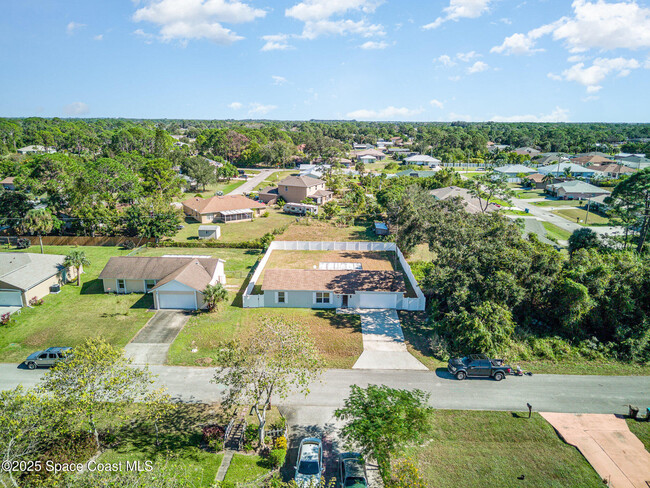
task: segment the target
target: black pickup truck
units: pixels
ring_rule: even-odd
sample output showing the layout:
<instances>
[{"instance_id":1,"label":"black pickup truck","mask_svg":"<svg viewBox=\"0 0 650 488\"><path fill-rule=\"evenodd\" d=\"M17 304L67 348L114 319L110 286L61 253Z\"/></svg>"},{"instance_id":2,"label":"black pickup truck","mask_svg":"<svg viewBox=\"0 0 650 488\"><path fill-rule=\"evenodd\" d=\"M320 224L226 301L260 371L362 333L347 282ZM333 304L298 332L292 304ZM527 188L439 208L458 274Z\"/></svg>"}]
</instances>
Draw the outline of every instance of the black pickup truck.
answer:
<instances>
[{"instance_id":1,"label":"black pickup truck","mask_svg":"<svg viewBox=\"0 0 650 488\"><path fill-rule=\"evenodd\" d=\"M483 354L476 354L461 358L453 358L448 361L448 371L459 380L463 380L468 377L493 377L497 382L505 378L506 374L510 374L512 370L511 366L504 364L504 361L499 359L491 359Z\"/></svg>"}]
</instances>

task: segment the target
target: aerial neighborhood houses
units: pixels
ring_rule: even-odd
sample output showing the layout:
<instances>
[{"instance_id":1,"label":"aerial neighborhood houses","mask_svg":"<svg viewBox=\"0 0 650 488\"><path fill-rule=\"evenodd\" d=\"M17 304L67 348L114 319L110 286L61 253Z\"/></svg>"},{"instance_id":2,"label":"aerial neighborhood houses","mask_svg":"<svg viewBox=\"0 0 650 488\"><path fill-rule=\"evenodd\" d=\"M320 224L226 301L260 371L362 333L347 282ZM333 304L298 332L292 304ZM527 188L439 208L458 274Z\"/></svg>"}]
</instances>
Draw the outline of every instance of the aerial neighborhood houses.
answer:
<instances>
[{"instance_id":1,"label":"aerial neighborhood houses","mask_svg":"<svg viewBox=\"0 0 650 488\"><path fill-rule=\"evenodd\" d=\"M31 145L17 149L17 153L23 155L46 154L53 154L57 152L55 148L51 147L47 147L40 145Z\"/></svg>"}]
</instances>

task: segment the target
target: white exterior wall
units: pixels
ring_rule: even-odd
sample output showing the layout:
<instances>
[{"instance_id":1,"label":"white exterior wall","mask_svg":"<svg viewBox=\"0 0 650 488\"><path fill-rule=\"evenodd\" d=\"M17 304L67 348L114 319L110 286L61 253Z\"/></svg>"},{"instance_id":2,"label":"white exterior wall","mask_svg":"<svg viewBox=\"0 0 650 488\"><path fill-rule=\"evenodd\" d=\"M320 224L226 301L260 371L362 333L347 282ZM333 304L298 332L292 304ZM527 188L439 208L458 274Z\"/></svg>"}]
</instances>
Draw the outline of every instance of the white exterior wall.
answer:
<instances>
[{"instance_id":1,"label":"white exterior wall","mask_svg":"<svg viewBox=\"0 0 650 488\"><path fill-rule=\"evenodd\" d=\"M272 291L266 290L263 295L263 307L282 308L307 308L328 309L341 307L342 301L342 296L330 292L330 304L315 303L314 295L316 291L284 291L285 295L285 303L277 303L276 298L277 291Z\"/></svg>"}]
</instances>

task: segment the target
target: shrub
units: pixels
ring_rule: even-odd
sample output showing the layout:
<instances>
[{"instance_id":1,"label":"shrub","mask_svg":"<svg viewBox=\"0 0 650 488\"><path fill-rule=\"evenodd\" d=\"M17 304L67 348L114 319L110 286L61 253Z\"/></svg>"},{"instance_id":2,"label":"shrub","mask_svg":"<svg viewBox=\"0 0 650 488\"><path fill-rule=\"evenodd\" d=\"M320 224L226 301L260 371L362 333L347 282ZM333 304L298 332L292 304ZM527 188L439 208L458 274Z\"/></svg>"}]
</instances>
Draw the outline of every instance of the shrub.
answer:
<instances>
[{"instance_id":1,"label":"shrub","mask_svg":"<svg viewBox=\"0 0 650 488\"><path fill-rule=\"evenodd\" d=\"M39 306L43 304L44 302L44 300L35 296L29 300L29 305L32 306Z\"/></svg>"},{"instance_id":2,"label":"shrub","mask_svg":"<svg viewBox=\"0 0 650 488\"><path fill-rule=\"evenodd\" d=\"M8 325L11 321L11 314L7 312L7 313L1 315L0 318L0 325L4 326Z\"/></svg>"},{"instance_id":3,"label":"shrub","mask_svg":"<svg viewBox=\"0 0 650 488\"><path fill-rule=\"evenodd\" d=\"M211 439L208 443L209 448L215 452L219 452L223 450L224 448L224 441L223 439L219 439L213 438L215 439Z\"/></svg>"},{"instance_id":4,"label":"shrub","mask_svg":"<svg viewBox=\"0 0 650 488\"><path fill-rule=\"evenodd\" d=\"M269 462L273 468L278 468L284 465L285 460L286 456L286 449L272 449L269 454Z\"/></svg>"},{"instance_id":5,"label":"shrub","mask_svg":"<svg viewBox=\"0 0 650 488\"><path fill-rule=\"evenodd\" d=\"M427 488L427 484L421 476L418 469L412 460L400 460L395 464L391 478L386 485L389 488Z\"/></svg>"},{"instance_id":6,"label":"shrub","mask_svg":"<svg viewBox=\"0 0 650 488\"><path fill-rule=\"evenodd\" d=\"M274 422L270 425L270 430L284 430L286 426L286 421L285 417L281 417Z\"/></svg>"},{"instance_id":7,"label":"shrub","mask_svg":"<svg viewBox=\"0 0 650 488\"><path fill-rule=\"evenodd\" d=\"M16 247L19 249L26 249L30 247L31 245L31 241L28 239L24 238L20 238L17 240Z\"/></svg>"},{"instance_id":8,"label":"shrub","mask_svg":"<svg viewBox=\"0 0 650 488\"><path fill-rule=\"evenodd\" d=\"M251 444L258 439L259 427L257 424L249 424L246 428L244 435L244 441L246 444L251 443Z\"/></svg>"},{"instance_id":9,"label":"shrub","mask_svg":"<svg viewBox=\"0 0 650 488\"><path fill-rule=\"evenodd\" d=\"M274 449L279 450L277 449L282 449L286 450L287 448L287 441L286 437L282 436L281 436L274 439Z\"/></svg>"},{"instance_id":10,"label":"shrub","mask_svg":"<svg viewBox=\"0 0 650 488\"><path fill-rule=\"evenodd\" d=\"M270 215L269 214L268 210L266 211L261 214L261 217L266 218Z\"/></svg>"},{"instance_id":11,"label":"shrub","mask_svg":"<svg viewBox=\"0 0 650 488\"><path fill-rule=\"evenodd\" d=\"M220 440L223 442L224 437L225 433L225 429L222 426L214 424L210 424L212 425L207 425L202 428L203 439L209 446L212 441L216 440Z\"/></svg>"}]
</instances>

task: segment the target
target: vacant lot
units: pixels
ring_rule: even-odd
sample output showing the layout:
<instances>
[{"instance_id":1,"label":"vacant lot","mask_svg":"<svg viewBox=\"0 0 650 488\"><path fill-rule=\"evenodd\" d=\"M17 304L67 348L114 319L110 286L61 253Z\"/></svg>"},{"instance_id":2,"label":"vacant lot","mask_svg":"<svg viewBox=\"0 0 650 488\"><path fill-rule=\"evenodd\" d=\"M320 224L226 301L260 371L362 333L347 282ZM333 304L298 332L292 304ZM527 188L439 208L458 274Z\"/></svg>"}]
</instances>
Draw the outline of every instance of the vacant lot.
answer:
<instances>
[{"instance_id":1,"label":"vacant lot","mask_svg":"<svg viewBox=\"0 0 650 488\"><path fill-rule=\"evenodd\" d=\"M591 212L587 215L586 209L578 208L555 210L551 212L573 222L577 222L579 219L581 225L610 225L610 218Z\"/></svg>"},{"instance_id":2,"label":"vacant lot","mask_svg":"<svg viewBox=\"0 0 650 488\"><path fill-rule=\"evenodd\" d=\"M495 487L504 488L528 486L533 487L598 487L603 485L598 475L577 449L564 443L557 435L552 427L539 415L534 413L530 420L527 413L456 411L436 410L430 418L431 433L422 445L405 449L404 456L413 458L421 473L429 485L438 488L479 487Z\"/></svg>"},{"instance_id":3,"label":"vacant lot","mask_svg":"<svg viewBox=\"0 0 650 488\"><path fill-rule=\"evenodd\" d=\"M305 327L315 343L324 360L326 367L333 368L350 368L363 350L360 320L358 315L338 315L332 310L290 309L240 308L228 303L220 306L218 311L211 313L200 313L191 318L172 345L169 354L169 363L177 365L216 365L216 352L221 342L235 340L245 342L254 334L259 324L266 318L279 318L292 327Z\"/></svg>"},{"instance_id":4,"label":"vacant lot","mask_svg":"<svg viewBox=\"0 0 650 488\"><path fill-rule=\"evenodd\" d=\"M302 218L299 222L293 222L285 232L277 237L277 240L290 241L372 241L380 240L375 234L371 223L364 225L354 225L346 227L339 227L329 223L311 219Z\"/></svg>"},{"instance_id":5,"label":"vacant lot","mask_svg":"<svg viewBox=\"0 0 650 488\"><path fill-rule=\"evenodd\" d=\"M93 247L45 246L45 252L49 254L67 254L73 249L80 249L85 252L91 263L82 276L82 287L71 284L64 286L59 294L46 296L43 305L32 308L24 307L20 314L14 314L14 324L0 328L0 361L11 362L24 360L26 356L32 352L53 346L76 346L90 337L102 337L114 345L124 346L147 321L154 314L149 309L152 305L151 295L105 295L101 283L97 277L110 257L129 254L115 247ZM38 252L38 248L32 247L29 251Z\"/></svg>"},{"instance_id":6,"label":"vacant lot","mask_svg":"<svg viewBox=\"0 0 650 488\"><path fill-rule=\"evenodd\" d=\"M221 223L213 224L221 227L221 236L219 241L224 242L241 242L250 240L260 238L265 234L281 227L286 226L295 221L295 217L284 213L280 210L272 206L267 209L268 217L256 217L251 221L230 222L225 224ZM198 241L198 229L201 224L190 218L185 218L184 227L171 239L178 242L183 241Z\"/></svg>"}]
</instances>

